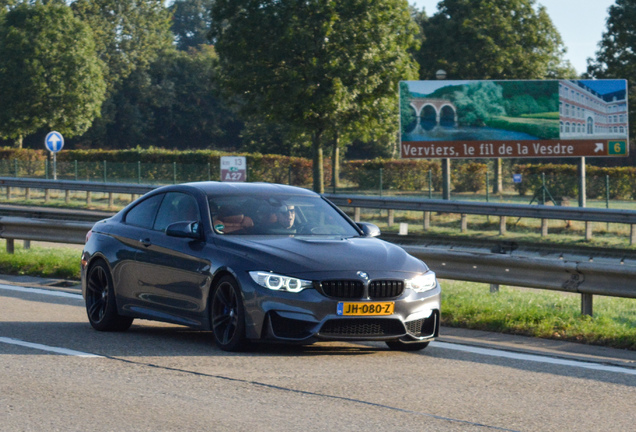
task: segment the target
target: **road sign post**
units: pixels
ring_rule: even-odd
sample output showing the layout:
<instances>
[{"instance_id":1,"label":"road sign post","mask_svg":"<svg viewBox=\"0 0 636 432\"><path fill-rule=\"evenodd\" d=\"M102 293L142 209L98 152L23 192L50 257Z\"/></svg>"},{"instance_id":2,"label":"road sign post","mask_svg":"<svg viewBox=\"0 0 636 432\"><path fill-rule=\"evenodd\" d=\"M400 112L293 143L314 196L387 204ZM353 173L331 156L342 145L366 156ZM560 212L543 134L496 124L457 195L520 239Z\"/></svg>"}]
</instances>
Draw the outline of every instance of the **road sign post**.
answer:
<instances>
[{"instance_id":1,"label":"road sign post","mask_svg":"<svg viewBox=\"0 0 636 432\"><path fill-rule=\"evenodd\" d=\"M61 133L56 131L52 131L47 134L45 140L45 146L51 153L52 160L53 164L53 179L57 181L56 162L56 153L62 149L64 145L64 139Z\"/></svg>"}]
</instances>

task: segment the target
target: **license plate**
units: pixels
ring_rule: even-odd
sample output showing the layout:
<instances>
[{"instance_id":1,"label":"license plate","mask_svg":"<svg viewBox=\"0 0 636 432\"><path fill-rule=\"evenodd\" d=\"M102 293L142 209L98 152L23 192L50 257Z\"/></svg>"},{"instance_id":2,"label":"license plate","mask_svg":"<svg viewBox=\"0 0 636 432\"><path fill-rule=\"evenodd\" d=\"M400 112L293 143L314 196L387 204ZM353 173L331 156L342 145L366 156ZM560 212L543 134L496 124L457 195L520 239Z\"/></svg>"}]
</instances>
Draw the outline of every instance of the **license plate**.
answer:
<instances>
[{"instance_id":1,"label":"license plate","mask_svg":"<svg viewBox=\"0 0 636 432\"><path fill-rule=\"evenodd\" d=\"M394 313L394 302L339 302L337 306L337 315L371 316L390 315Z\"/></svg>"}]
</instances>

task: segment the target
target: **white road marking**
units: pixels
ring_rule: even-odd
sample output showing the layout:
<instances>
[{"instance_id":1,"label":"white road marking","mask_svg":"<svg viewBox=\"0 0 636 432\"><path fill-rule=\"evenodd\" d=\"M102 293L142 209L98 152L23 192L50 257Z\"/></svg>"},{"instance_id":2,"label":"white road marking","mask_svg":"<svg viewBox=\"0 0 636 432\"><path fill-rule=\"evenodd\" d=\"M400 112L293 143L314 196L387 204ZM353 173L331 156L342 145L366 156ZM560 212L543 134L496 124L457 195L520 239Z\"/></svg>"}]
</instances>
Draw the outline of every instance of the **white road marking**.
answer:
<instances>
[{"instance_id":1,"label":"white road marking","mask_svg":"<svg viewBox=\"0 0 636 432\"><path fill-rule=\"evenodd\" d=\"M618 373L630 375L636 375L636 369L624 367L607 365L601 363L562 359L548 356L519 353L488 348L483 348L445 342L435 341L430 344L433 347L487 356L540 363L595 370L598 371ZM0 337L0 343L5 343L23 346L52 352L83 357L103 357L98 355L86 353L60 348L26 342L15 339ZM64 292L34 288L23 287L0 284L0 289L22 292L69 298L82 299L82 295Z\"/></svg>"},{"instance_id":2,"label":"white road marking","mask_svg":"<svg viewBox=\"0 0 636 432\"><path fill-rule=\"evenodd\" d=\"M101 358L104 357L99 355L77 351L64 348L54 347L41 344L32 343L16 339L4 337L0 337L0 343L10 344L49 352L66 355L82 357L87 358Z\"/></svg>"},{"instance_id":3,"label":"white road marking","mask_svg":"<svg viewBox=\"0 0 636 432\"><path fill-rule=\"evenodd\" d=\"M29 293L36 294L41 294L45 295L61 297L79 299L83 299L82 295L59 291L27 287L15 286L3 284L0 284L0 289Z\"/></svg>"},{"instance_id":4,"label":"white road marking","mask_svg":"<svg viewBox=\"0 0 636 432\"><path fill-rule=\"evenodd\" d=\"M562 359L553 357L512 352L495 349L477 347L443 342L435 341L431 343L432 347L488 356L518 360L533 362L588 369L606 372L611 372L632 375L636 375L636 369L624 367L607 365L600 363Z\"/></svg>"}]
</instances>

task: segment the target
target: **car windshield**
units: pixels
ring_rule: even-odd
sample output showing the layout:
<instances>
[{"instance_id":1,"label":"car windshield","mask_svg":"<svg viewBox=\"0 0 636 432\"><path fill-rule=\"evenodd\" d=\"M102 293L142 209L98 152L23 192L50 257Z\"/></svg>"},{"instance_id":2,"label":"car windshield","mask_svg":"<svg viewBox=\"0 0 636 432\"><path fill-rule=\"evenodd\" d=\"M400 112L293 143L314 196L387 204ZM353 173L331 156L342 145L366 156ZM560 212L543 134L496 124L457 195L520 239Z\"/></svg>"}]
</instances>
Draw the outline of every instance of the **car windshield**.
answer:
<instances>
[{"instance_id":1,"label":"car windshield","mask_svg":"<svg viewBox=\"0 0 636 432\"><path fill-rule=\"evenodd\" d=\"M289 195L280 194L267 196L249 195L215 196L209 197L209 202L214 230L217 234L232 235L297 235L320 236L344 236L348 237L360 235L351 223L319 196Z\"/></svg>"}]
</instances>

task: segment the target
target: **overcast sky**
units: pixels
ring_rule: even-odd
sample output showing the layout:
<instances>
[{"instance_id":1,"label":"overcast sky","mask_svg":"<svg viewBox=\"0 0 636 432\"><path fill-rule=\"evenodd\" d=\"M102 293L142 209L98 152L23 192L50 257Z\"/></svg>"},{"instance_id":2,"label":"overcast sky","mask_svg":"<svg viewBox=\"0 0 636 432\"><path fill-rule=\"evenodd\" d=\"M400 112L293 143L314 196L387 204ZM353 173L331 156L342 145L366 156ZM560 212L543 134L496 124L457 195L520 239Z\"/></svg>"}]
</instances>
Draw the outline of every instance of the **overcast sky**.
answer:
<instances>
[{"instance_id":1,"label":"overcast sky","mask_svg":"<svg viewBox=\"0 0 636 432\"><path fill-rule=\"evenodd\" d=\"M615 4L614 0L538 0L537 3L546 7L547 11L560 34L567 49L566 57L572 64L579 74L587 70L587 58L594 57L605 28L609 5ZM437 11L437 4L440 0L409 0L409 4L414 4L420 9L424 8L429 17Z\"/></svg>"}]
</instances>

